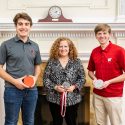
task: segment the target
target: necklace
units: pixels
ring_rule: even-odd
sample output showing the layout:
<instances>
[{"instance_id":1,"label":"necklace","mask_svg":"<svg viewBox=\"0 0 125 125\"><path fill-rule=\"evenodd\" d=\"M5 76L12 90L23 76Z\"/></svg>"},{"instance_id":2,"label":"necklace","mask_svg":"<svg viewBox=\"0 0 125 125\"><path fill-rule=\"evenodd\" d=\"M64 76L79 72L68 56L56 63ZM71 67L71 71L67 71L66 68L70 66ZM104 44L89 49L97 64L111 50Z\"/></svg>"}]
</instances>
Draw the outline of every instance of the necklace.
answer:
<instances>
[{"instance_id":1,"label":"necklace","mask_svg":"<svg viewBox=\"0 0 125 125\"><path fill-rule=\"evenodd\" d=\"M63 68L65 68L69 60L69 58L65 59L59 59L60 63L61 64Z\"/></svg>"}]
</instances>

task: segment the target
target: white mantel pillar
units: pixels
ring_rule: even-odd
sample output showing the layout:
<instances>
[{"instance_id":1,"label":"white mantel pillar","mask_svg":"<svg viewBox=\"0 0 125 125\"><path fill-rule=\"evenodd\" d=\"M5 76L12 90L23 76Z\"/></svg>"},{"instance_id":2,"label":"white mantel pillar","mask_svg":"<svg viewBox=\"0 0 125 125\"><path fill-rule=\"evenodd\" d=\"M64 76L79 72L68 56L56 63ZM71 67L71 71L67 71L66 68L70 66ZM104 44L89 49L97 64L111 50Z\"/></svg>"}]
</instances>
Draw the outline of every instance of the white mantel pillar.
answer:
<instances>
[{"instance_id":1,"label":"white mantel pillar","mask_svg":"<svg viewBox=\"0 0 125 125\"><path fill-rule=\"evenodd\" d=\"M0 77L0 125L4 125L4 115L5 117L4 108L4 102L3 98L4 88L4 84L2 79Z\"/></svg>"},{"instance_id":2,"label":"white mantel pillar","mask_svg":"<svg viewBox=\"0 0 125 125\"><path fill-rule=\"evenodd\" d=\"M123 23L122 22L124 23L125 21L125 0L118 0L118 4L117 2L118 7L116 8L118 8L117 13L118 14L117 17L116 21L119 22Z\"/></svg>"}]
</instances>

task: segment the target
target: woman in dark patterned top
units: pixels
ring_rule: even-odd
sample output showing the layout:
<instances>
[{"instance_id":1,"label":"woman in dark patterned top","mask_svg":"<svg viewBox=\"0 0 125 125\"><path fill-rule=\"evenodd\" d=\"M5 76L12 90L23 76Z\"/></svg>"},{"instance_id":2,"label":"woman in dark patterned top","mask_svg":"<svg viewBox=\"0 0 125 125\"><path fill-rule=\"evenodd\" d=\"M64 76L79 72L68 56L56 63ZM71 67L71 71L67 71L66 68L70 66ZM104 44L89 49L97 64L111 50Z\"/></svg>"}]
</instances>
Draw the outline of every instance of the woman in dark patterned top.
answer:
<instances>
[{"instance_id":1,"label":"woman in dark patterned top","mask_svg":"<svg viewBox=\"0 0 125 125\"><path fill-rule=\"evenodd\" d=\"M60 37L56 39L51 48L50 53L50 58L45 69L44 76L43 75L44 86L46 87L47 91L47 100L49 101L49 105L53 120L53 125L62 125L63 123L63 117L65 118L67 125L76 125L77 112L78 106L81 100L80 90L82 89L83 85L85 82L85 74L83 66L80 60L80 59L77 58L77 51L73 43L69 38L64 37Z\"/></svg>"}]
</instances>

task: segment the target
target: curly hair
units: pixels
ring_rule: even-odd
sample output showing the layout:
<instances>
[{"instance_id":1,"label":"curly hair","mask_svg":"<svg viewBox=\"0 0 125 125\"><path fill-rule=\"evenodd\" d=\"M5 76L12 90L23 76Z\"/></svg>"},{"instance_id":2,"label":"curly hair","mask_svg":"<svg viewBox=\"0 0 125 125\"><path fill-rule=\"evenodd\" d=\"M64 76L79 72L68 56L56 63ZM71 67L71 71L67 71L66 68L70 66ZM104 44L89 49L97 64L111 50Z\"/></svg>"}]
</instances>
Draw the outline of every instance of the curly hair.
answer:
<instances>
[{"instance_id":1,"label":"curly hair","mask_svg":"<svg viewBox=\"0 0 125 125\"><path fill-rule=\"evenodd\" d=\"M59 52L59 48L61 40L62 41L67 41L67 42L69 46L69 58L75 60L77 58L78 54L77 50L74 44L69 38L65 37L60 37L56 39L53 44L50 51L50 59L58 59L60 57Z\"/></svg>"},{"instance_id":2,"label":"curly hair","mask_svg":"<svg viewBox=\"0 0 125 125\"><path fill-rule=\"evenodd\" d=\"M32 20L30 16L26 13L22 12L23 13L17 13L13 19L13 21L15 25L16 26L19 19L21 18L26 20L29 21L31 26L32 26L33 22L32 24Z\"/></svg>"}]
</instances>

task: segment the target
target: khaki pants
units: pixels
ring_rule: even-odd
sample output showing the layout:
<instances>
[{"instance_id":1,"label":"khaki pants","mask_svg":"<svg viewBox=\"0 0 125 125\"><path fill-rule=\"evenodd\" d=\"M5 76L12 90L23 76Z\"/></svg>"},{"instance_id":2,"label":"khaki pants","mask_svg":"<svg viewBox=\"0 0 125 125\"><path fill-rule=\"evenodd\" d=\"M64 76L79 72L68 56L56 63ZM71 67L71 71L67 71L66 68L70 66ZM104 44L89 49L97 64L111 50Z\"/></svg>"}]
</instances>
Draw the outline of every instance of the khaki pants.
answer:
<instances>
[{"instance_id":1,"label":"khaki pants","mask_svg":"<svg viewBox=\"0 0 125 125\"><path fill-rule=\"evenodd\" d=\"M122 97L114 97L110 98L98 96L99 95L94 94L93 97L93 104L95 111L96 118L97 122L98 125L107 125L107 117L108 115L111 125L122 125Z\"/></svg>"},{"instance_id":2,"label":"khaki pants","mask_svg":"<svg viewBox=\"0 0 125 125\"><path fill-rule=\"evenodd\" d=\"M19 114L18 124L16 125L23 125L22 120L21 114L22 116L21 112L21 110Z\"/></svg>"}]
</instances>

